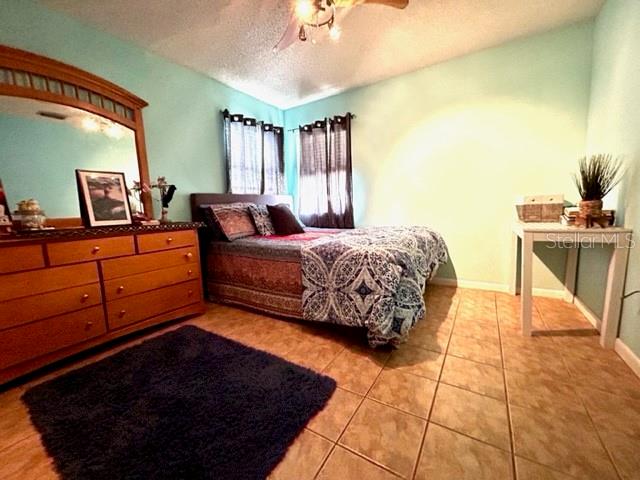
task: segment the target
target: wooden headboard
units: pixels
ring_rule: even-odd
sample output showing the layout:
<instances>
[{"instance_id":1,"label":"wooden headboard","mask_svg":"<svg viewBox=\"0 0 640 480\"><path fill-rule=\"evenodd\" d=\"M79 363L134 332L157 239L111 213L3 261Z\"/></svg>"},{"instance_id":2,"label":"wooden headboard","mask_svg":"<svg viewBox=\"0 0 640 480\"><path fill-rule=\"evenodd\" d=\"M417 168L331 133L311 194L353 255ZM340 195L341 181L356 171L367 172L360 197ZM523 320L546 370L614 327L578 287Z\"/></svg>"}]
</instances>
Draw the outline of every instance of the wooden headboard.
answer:
<instances>
[{"instance_id":1,"label":"wooden headboard","mask_svg":"<svg viewBox=\"0 0 640 480\"><path fill-rule=\"evenodd\" d=\"M193 221L203 221L201 206L205 205L229 203L242 202L269 205L279 204L283 203L293 207L293 200L291 196L287 195L269 195L247 194L194 193L190 195L191 216Z\"/></svg>"}]
</instances>

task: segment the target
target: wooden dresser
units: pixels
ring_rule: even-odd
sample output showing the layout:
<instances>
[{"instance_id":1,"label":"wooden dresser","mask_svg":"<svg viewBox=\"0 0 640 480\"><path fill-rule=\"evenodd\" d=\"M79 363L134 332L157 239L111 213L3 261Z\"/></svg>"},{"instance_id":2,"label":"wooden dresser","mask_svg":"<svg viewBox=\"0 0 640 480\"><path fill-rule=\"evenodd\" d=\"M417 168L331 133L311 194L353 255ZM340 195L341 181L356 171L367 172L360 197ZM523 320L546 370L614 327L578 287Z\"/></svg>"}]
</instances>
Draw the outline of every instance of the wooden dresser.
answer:
<instances>
[{"instance_id":1,"label":"wooden dresser","mask_svg":"<svg viewBox=\"0 0 640 480\"><path fill-rule=\"evenodd\" d=\"M115 338L158 323L204 312L197 229L198 223L178 223L160 226L122 227L47 232L37 235L0 240L0 384L54 361Z\"/></svg>"}]
</instances>

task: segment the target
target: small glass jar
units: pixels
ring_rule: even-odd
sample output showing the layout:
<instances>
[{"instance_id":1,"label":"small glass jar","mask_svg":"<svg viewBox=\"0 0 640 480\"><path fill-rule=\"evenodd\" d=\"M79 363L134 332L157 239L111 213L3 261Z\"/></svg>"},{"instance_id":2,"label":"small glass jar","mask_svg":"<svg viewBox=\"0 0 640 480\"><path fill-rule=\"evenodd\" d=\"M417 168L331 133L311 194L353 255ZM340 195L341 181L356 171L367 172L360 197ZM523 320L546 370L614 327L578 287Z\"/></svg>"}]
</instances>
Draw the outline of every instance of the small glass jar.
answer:
<instances>
[{"instance_id":1,"label":"small glass jar","mask_svg":"<svg viewBox=\"0 0 640 480\"><path fill-rule=\"evenodd\" d=\"M27 211L19 211L21 229L26 230L39 230L43 229L46 225L46 218L45 214L43 210L31 210Z\"/></svg>"}]
</instances>

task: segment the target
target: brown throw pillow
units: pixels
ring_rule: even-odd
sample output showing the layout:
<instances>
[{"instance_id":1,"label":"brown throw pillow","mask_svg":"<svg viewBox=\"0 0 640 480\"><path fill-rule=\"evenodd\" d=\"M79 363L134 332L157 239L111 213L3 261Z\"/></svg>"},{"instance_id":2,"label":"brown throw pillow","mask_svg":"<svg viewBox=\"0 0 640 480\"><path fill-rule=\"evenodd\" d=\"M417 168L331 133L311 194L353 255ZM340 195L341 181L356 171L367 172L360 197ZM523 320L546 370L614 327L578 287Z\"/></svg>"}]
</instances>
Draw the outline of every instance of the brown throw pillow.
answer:
<instances>
[{"instance_id":1,"label":"brown throw pillow","mask_svg":"<svg viewBox=\"0 0 640 480\"><path fill-rule=\"evenodd\" d=\"M278 205L269 205L267 206L272 223L277 235L288 235L300 233L304 233L304 229L300 222L286 204L280 204Z\"/></svg>"},{"instance_id":2,"label":"brown throw pillow","mask_svg":"<svg viewBox=\"0 0 640 480\"><path fill-rule=\"evenodd\" d=\"M225 204L211 205L208 212L225 239L232 241L241 238L254 235L257 233L251 217L248 210L248 204L244 203L236 203L234 204Z\"/></svg>"}]
</instances>

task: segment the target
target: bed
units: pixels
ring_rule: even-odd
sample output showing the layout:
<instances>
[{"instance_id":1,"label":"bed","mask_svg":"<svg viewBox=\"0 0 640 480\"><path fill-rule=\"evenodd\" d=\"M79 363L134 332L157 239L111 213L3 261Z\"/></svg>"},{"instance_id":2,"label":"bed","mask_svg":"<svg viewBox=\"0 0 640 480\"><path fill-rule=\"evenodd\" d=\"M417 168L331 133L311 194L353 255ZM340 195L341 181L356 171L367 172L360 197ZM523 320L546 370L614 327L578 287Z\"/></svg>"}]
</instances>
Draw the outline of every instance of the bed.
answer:
<instances>
[{"instance_id":1,"label":"bed","mask_svg":"<svg viewBox=\"0 0 640 480\"><path fill-rule=\"evenodd\" d=\"M370 346L396 345L405 341L414 325L424 316L425 308L423 293L426 283L447 259L446 247L441 235L426 227L378 227L365 229L343 230L306 228L304 233L283 236L275 235L264 236L256 235L230 241L210 239L205 233L202 239L203 260L208 296L211 301L245 307L283 317L366 327ZM259 205L292 204L292 197L272 195L203 194L191 194L191 208L193 220L203 222L205 209L212 205L236 203L251 203Z\"/></svg>"}]
</instances>

